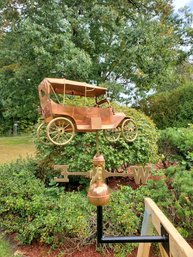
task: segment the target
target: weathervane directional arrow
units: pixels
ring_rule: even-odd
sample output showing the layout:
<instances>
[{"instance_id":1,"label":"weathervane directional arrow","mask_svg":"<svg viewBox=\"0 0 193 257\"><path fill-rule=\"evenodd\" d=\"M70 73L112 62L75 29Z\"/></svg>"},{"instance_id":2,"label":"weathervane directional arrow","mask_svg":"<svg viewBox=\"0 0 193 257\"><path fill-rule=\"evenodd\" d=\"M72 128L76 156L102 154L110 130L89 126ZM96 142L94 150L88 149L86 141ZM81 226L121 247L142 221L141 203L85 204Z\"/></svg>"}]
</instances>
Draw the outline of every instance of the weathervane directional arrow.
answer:
<instances>
[{"instance_id":1,"label":"weathervane directional arrow","mask_svg":"<svg viewBox=\"0 0 193 257\"><path fill-rule=\"evenodd\" d=\"M136 184L140 184L140 181L143 185L144 184L146 183L150 173L151 169L152 168L148 165L144 167L142 166L131 166L127 169L131 171L132 172L109 172L104 169L103 170L103 178L105 179L109 177L134 177ZM69 177L67 176L82 176L87 178L91 178L92 176L92 170L91 170L87 172L68 172L69 165L55 165L53 166L55 170L61 170L61 175L64 177L60 178L56 177L53 179L57 182L69 182Z\"/></svg>"}]
</instances>

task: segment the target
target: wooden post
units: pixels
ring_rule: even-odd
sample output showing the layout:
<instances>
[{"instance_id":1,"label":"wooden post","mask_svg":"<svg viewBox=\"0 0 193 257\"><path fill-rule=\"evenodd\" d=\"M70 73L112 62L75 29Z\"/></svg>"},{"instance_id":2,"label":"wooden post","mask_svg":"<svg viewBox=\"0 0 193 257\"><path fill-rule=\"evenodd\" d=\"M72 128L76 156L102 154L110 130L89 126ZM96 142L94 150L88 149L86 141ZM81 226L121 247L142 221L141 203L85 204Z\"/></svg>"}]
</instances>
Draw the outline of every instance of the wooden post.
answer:
<instances>
[{"instance_id":1,"label":"wooden post","mask_svg":"<svg viewBox=\"0 0 193 257\"><path fill-rule=\"evenodd\" d=\"M160 254L161 252L161 257L170 257L168 255L165 251L161 244L159 244Z\"/></svg>"},{"instance_id":2,"label":"wooden post","mask_svg":"<svg viewBox=\"0 0 193 257\"><path fill-rule=\"evenodd\" d=\"M193 250L190 246L185 240L179 233L172 224L158 207L153 201L153 200L149 198L145 198L145 210L148 214L148 221L151 217L151 221L153 226L159 235L161 235L161 225L166 229L169 236L169 247L170 251L169 256L166 252L162 246L163 245L160 245L160 249L162 257L193 257ZM144 257L148 256L148 251L144 248L143 243L138 249L138 253L137 257ZM147 222L145 216L144 217L144 224L147 224L142 226L142 232L144 233L144 231L148 231L148 229L143 228L144 227L148 227ZM143 248L146 252L142 252Z\"/></svg>"}]
</instances>

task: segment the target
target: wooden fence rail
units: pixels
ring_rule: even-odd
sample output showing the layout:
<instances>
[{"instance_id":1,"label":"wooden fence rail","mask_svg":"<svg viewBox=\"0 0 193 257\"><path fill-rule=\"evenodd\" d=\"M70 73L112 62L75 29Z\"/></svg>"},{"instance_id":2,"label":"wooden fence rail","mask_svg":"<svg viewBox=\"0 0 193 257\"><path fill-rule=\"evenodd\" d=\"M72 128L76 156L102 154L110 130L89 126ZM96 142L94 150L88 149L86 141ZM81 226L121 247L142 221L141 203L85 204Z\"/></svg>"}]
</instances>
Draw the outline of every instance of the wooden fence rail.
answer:
<instances>
[{"instance_id":1,"label":"wooden fence rail","mask_svg":"<svg viewBox=\"0 0 193 257\"><path fill-rule=\"evenodd\" d=\"M154 228L158 234L159 235L163 234L162 233L162 229L163 227L166 231L169 237L169 243L168 248L166 251L164 248L161 244L159 244L161 256L164 257L193 257L193 250L190 246L185 240L179 233L168 219L158 207L154 202L153 200L149 198L145 198L145 210L143 222L142 226L141 235L152 235L153 231ZM143 243L139 245L138 250L137 257L149 257L149 253L151 244L149 243Z\"/></svg>"}]
</instances>

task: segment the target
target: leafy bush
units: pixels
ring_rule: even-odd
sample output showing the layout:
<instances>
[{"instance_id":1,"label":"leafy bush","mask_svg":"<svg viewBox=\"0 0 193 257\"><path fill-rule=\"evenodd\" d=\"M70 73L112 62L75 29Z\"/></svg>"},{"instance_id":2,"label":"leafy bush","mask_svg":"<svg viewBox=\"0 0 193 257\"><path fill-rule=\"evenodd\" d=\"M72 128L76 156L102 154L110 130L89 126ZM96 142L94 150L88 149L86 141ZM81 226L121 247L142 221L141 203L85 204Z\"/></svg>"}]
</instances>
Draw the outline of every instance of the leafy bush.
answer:
<instances>
[{"instance_id":1,"label":"leafy bush","mask_svg":"<svg viewBox=\"0 0 193 257\"><path fill-rule=\"evenodd\" d=\"M147 115L151 117L159 129L163 129L169 127L186 127L190 123L192 123L193 119L193 97L192 99L193 91L193 84L190 83L183 86L177 88L171 91L158 94L152 96L145 100L140 102L140 107Z\"/></svg>"},{"instance_id":2,"label":"leafy bush","mask_svg":"<svg viewBox=\"0 0 193 257\"><path fill-rule=\"evenodd\" d=\"M36 160L31 161L26 162L19 161L19 162L4 166L0 166L0 226L7 232L16 232L21 242L26 243L30 243L35 240L54 245L58 245L69 239L77 245L77 241L79 246L95 242L96 238L96 208L88 203L86 195L82 192L64 192L64 188L60 187L52 186L46 188L42 181L36 178L34 169ZM106 235L134 235L140 233L141 223L144 210L144 197L151 197L173 222L184 236L189 237L193 236L192 223L193 225L193 189L192 185L193 175L193 170L187 171L177 167L172 167L166 170L167 179L158 181L148 181L147 185L143 186L135 190L128 186L124 186L118 191L112 192L111 201L104 209L104 226ZM128 244L124 245L112 245L117 256L125 256L133 249L134 245Z\"/></svg>"},{"instance_id":3,"label":"leafy bush","mask_svg":"<svg viewBox=\"0 0 193 257\"><path fill-rule=\"evenodd\" d=\"M46 188L42 182L34 176L33 170L34 166L34 162L20 162L13 164L0 167L0 226L7 232L16 232L19 240L26 244L30 244L32 241L37 240L47 244L56 245L64 243L67 240L78 242L79 246L95 242L96 238L96 208L89 204L85 193L75 192L65 193L63 188L54 186ZM126 202L126 198L123 192L113 192L110 204L105 208L104 215L105 233L111 235L120 235L137 234L139 231L140 218L133 212L131 202ZM115 251L118 257L122 252L130 252L134 247L134 245L128 245L124 246L115 246ZM132 189L128 187L128 191L132 193ZM112 215L109 217L109 212Z\"/></svg>"},{"instance_id":4,"label":"leafy bush","mask_svg":"<svg viewBox=\"0 0 193 257\"><path fill-rule=\"evenodd\" d=\"M123 111L127 116L131 116L135 120L138 127L138 136L136 140L132 143L126 143L123 139L115 143L110 143L104 140L102 132L99 133L99 146L100 152L104 155L106 163L106 170L113 170L130 165L137 164L143 164L156 161L158 156L156 151L158 151L157 146L158 134L153 123L150 119L140 112L130 108L118 106L116 104L115 111ZM36 142L37 148L39 151L39 160L45 160L44 164L45 163L56 164L65 164L69 165L69 171L87 171L91 169L92 165L92 159L96 152L95 133L77 133L71 142L66 146L62 146L60 147L52 145L50 146L44 145L39 142Z\"/></svg>"},{"instance_id":5,"label":"leafy bush","mask_svg":"<svg viewBox=\"0 0 193 257\"><path fill-rule=\"evenodd\" d=\"M179 166L177 167L171 167L166 170L167 179L166 183L167 182L169 186L172 190L171 191L173 195L173 203L171 203L168 207L168 216L170 212L170 217L175 225L183 236L186 237L192 238L193 234L193 189L192 185L193 177L193 169L192 169L188 171Z\"/></svg>"},{"instance_id":6,"label":"leafy bush","mask_svg":"<svg viewBox=\"0 0 193 257\"><path fill-rule=\"evenodd\" d=\"M90 230L87 220L92 206L87 203L87 201L83 195L76 193L71 193L65 194L61 188L54 187L46 188L42 182L34 176L33 172L28 169L29 164L16 163L9 166L2 166L0 170L1 179L0 180L0 224L7 232L17 232L20 240L25 243L31 243L32 240L39 240L51 244L57 244L61 239L60 234L70 237L77 237L81 239L86 237Z\"/></svg>"},{"instance_id":7,"label":"leafy bush","mask_svg":"<svg viewBox=\"0 0 193 257\"><path fill-rule=\"evenodd\" d=\"M86 195L80 192L71 192L65 193L63 188L54 186L46 188L42 182L34 176L34 173L30 167L34 162L20 162L13 164L0 167L0 227L7 232L16 232L20 241L24 243L28 244L36 240L53 245L57 245L62 243L70 238L71 242L79 242L79 246L90 243L93 243L96 239L96 208L89 204ZM131 232L133 233L137 231L136 226L140 222L133 211L128 211L127 203L125 208L121 205L115 205L116 199L120 201L119 195L113 197L113 203L108 208L114 215L110 220L107 211L105 215L104 220L110 234L118 234ZM121 214L121 221L124 217L124 221L118 222L117 214ZM126 221L129 217L130 222Z\"/></svg>"},{"instance_id":8,"label":"leafy bush","mask_svg":"<svg viewBox=\"0 0 193 257\"><path fill-rule=\"evenodd\" d=\"M157 181L151 180L148 181L147 185L141 187L136 190L133 190L129 187L122 187L120 191L114 193L120 196L118 197L124 200L120 203L124 206L129 206L128 210L134 212L138 218L142 221L142 217L144 210L144 198L149 197L153 199L158 206L166 215L174 225L185 238L192 238L193 234L193 189L192 185L193 177L193 169L188 171L184 169L180 166L172 166L167 169L162 171L165 173L166 177L165 179L163 178ZM138 229L142 226L136 226ZM119 200L114 200L117 201L119 204Z\"/></svg>"},{"instance_id":9,"label":"leafy bush","mask_svg":"<svg viewBox=\"0 0 193 257\"><path fill-rule=\"evenodd\" d=\"M193 130L191 126L187 128L168 128L164 130L160 131L160 140L158 141L160 153L164 154L166 159L182 161L181 162L187 167L185 168L190 168L193 164Z\"/></svg>"}]
</instances>

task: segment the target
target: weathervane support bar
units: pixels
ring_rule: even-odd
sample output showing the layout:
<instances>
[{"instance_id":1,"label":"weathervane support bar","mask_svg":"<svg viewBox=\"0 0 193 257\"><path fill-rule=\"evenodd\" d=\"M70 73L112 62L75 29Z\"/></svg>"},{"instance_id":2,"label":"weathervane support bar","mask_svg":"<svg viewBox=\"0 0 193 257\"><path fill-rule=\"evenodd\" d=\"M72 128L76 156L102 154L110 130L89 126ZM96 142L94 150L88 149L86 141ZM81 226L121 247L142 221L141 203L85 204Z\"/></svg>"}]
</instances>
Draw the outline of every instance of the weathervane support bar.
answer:
<instances>
[{"instance_id":1,"label":"weathervane support bar","mask_svg":"<svg viewBox=\"0 0 193 257\"><path fill-rule=\"evenodd\" d=\"M169 240L168 236L164 235L160 236L124 236L126 237L120 236L103 236L103 210L102 206L97 206L97 242L100 243L151 243L155 242L164 243L169 241Z\"/></svg>"}]
</instances>

